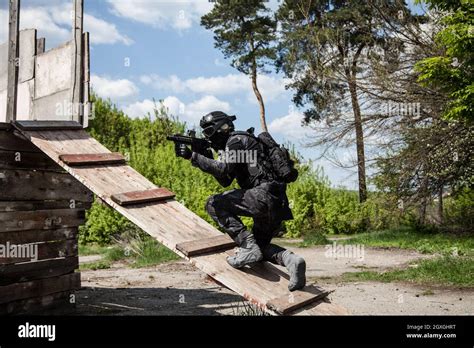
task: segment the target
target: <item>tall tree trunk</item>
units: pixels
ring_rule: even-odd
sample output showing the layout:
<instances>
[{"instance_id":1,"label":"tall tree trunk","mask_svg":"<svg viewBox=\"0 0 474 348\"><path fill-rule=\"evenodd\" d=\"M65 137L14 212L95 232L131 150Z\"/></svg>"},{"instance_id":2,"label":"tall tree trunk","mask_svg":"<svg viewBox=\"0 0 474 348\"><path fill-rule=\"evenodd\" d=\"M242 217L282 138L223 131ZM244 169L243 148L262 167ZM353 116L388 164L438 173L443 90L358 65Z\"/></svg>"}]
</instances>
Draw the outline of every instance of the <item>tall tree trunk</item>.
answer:
<instances>
[{"instance_id":1,"label":"tall tree trunk","mask_svg":"<svg viewBox=\"0 0 474 348\"><path fill-rule=\"evenodd\" d=\"M424 225L426 220L426 213L428 201L428 180L425 176L421 184L420 191L421 197L419 215L419 223L420 225Z\"/></svg>"},{"instance_id":2,"label":"tall tree trunk","mask_svg":"<svg viewBox=\"0 0 474 348\"><path fill-rule=\"evenodd\" d=\"M439 197L438 214L439 224L443 224L444 217L443 208L443 185L441 185L439 192Z\"/></svg>"},{"instance_id":3,"label":"tall tree trunk","mask_svg":"<svg viewBox=\"0 0 474 348\"><path fill-rule=\"evenodd\" d=\"M362 125L362 121L360 107L357 96L357 92L355 80L350 76L349 83L349 87L351 98L352 107L354 115L355 126L358 169L359 200L361 204L367 200L366 170L365 163L364 137Z\"/></svg>"},{"instance_id":4,"label":"tall tree trunk","mask_svg":"<svg viewBox=\"0 0 474 348\"><path fill-rule=\"evenodd\" d=\"M261 94L258 88L257 83L257 75L256 62L255 62L252 67L252 73L251 77L252 83L252 87L258 101L260 108L260 117L261 127L263 132L268 132L267 128L265 114L265 108L262 95Z\"/></svg>"}]
</instances>

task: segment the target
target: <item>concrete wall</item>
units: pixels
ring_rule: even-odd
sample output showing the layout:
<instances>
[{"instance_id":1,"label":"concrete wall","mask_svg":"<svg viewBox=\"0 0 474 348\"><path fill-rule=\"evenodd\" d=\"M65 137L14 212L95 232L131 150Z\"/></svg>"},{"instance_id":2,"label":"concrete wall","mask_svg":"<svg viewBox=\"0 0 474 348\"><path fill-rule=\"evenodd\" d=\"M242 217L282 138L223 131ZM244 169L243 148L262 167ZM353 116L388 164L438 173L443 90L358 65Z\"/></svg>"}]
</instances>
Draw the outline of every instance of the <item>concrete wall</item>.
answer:
<instances>
[{"instance_id":1,"label":"concrete wall","mask_svg":"<svg viewBox=\"0 0 474 348\"><path fill-rule=\"evenodd\" d=\"M73 40L69 41L60 46L44 52L36 52L37 42L37 35L35 29L20 30L19 82L18 86L17 115L17 120L72 120L72 90L73 54ZM6 116L7 77L8 59L8 47L6 43L0 45L0 91L0 122L5 122ZM89 70L83 78L85 91L84 95L88 97L89 79ZM86 45L86 52L88 55L88 45Z\"/></svg>"}]
</instances>

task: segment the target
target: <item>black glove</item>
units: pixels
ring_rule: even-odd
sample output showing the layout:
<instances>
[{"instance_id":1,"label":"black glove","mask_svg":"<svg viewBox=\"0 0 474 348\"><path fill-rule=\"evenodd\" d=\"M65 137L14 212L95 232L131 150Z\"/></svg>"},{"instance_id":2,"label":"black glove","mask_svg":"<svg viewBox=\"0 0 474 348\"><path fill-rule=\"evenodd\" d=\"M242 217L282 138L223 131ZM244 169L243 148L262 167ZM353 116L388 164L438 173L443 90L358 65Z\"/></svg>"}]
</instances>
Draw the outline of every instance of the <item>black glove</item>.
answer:
<instances>
[{"instance_id":1,"label":"black glove","mask_svg":"<svg viewBox=\"0 0 474 348\"><path fill-rule=\"evenodd\" d=\"M188 160L190 159L192 155L192 151L184 144L176 144L175 149L176 156L181 157Z\"/></svg>"}]
</instances>

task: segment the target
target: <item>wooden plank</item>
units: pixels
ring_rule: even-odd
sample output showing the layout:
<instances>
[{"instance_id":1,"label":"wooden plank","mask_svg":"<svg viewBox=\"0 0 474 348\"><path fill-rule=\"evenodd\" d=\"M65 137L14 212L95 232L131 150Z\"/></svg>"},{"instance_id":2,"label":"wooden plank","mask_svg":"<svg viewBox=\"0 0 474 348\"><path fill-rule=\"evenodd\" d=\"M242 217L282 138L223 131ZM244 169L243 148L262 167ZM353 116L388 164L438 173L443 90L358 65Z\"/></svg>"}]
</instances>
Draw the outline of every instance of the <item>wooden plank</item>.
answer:
<instances>
[{"instance_id":1,"label":"wooden plank","mask_svg":"<svg viewBox=\"0 0 474 348\"><path fill-rule=\"evenodd\" d=\"M38 152L42 152L36 147L32 143L25 139L23 135L17 131L12 129L10 123L8 125L7 131L0 130L0 149L7 151L17 151Z\"/></svg>"},{"instance_id":2,"label":"wooden plank","mask_svg":"<svg viewBox=\"0 0 474 348\"><path fill-rule=\"evenodd\" d=\"M72 52L73 56L72 60L73 64L72 63L71 98L71 102L73 106L72 111L72 119L80 123L82 121L83 109L82 100L83 102L83 63L82 58L83 52L82 48L83 40L83 13L84 5L83 0L73 0L73 26L72 24L73 32L73 48Z\"/></svg>"},{"instance_id":3,"label":"wooden plank","mask_svg":"<svg viewBox=\"0 0 474 348\"><path fill-rule=\"evenodd\" d=\"M76 240L69 240L65 241L61 241L33 243L26 244L7 241L0 249L0 264L2 265L26 262L44 260L65 257L78 256L78 245ZM16 257L12 257L11 251L14 250Z\"/></svg>"},{"instance_id":4,"label":"wooden plank","mask_svg":"<svg viewBox=\"0 0 474 348\"><path fill-rule=\"evenodd\" d=\"M118 204L123 206L137 204L154 202L166 200L171 199L175 197L174 193L165 188L157 188L148 190L127 192L118 194L111 195L111 199Z\"/></svg>"},{"instance_id":5,"label":"wooden plank","mask_svg":"<svg viewBox=\"0 0 474 348\"><path fill-rule=\"evenodd\" d=\"M19 58L19 44L20 0L9 0L9 29L8 62L8 77L7 100L6 123L16 119L17 100L18 82L18 74L19 70L18 66Z\"/></svg>"},{"instance_id":6,"label":"wooden plank","mask_svg":"<svg viewBox=\"0 0 474 348\"><path fill-rule=\"evenodd\" d=\"M87 128L89 124L89 118L93 117L92 112L92 104L90 100L90 36L88 31L83 34L83 70L83 117L81 122L83 126L83 128Z\"/></svg>"},{"instance_id":7,"label":"wooden plank","mask_svg":"<svg viewBox=\"0 0 474 348\"><path fill-rule=\"evenodd\" d=\"M37 131L54 130L58 131L82 129L82 125L75 121L45 121L23 120L18 120L14 122L14 126L18 128L19 130L24 131Z\"/></svg>"},{"instance_id":8,"label":"wooden plank","mask_svg":"<svg viewBox=\"0 0 474 348\"><path fill-rule=\"evenodd\" d=\"M331 292L315 286L308 286L303 289L299 291L295 291L283 296L278 297L271 300L266 304L267 307L282 315L286 315L306 305L321 299L325 298Z\"/></svg>"},{"instance_id":9,"label":"wooden plank","mask_svg":"<svg viewBox=\"0 0 474 348\"><path fill-rule=\"evenodd\" d=\"M43 171L26 170L20 169L16 170L0 169L0 200L4 201L29 200L57 200L92 201L92 195L90 191L74 178L66 173Z\"/></svg>"},{"instance_id":10,"label":"wooden plank","mask_svg":"<svg viewBox=\"0 0 474 348\"><path fill-rule=\"evenodd\" d=\"M35 211L19 212L0 212L0 232L11 232L16 231L56 229L70 227L75 227L83 224L85 220L85 211L77 209L60 209L56 210Z\"/></svg>"},{"instance_id":11,"label":"wooden plank","mask_svg":"<svg viewBox=\"0 0 474 348\"><path fill-rule=\"evenodd\" d=\"M222 234L224 235L213 237L181 243L176 245L176 249L182 252L186 257L191 257L207 253L219 251L226 250L234 248L237 244L226 234Z\"/></svg>"},{"instance_id":12,"label":"wooden plank","mask_svg":"<svg viewBox=\"0 0 474 348\"><path fill-rule=\"evenodd\" d=\"M62 200L41 200L31 201L27 200L17 201L0 201L0 212L28 211L44 210L65 209L81 209L86 210L90 208L92 204L93 200L93 196L91 195L86 196L87 200L80 201L76 199Z\"/></svg>"},{"instance_id":13,"label":"wooden plank","mask_svg":"<svg viewBox=\"0 0 474 348\"><path fill-rule=\"evenodd\" d=\"M269 309L266 305L272 299L289 294L288 285L290 276L270 263L263 262L238 270L233 268L227 263L226 258L234 253L232 249L221 252L204 254L193 257L187 257L175 247L180 243L213 237L222 236L221 232L178 202L174 200L170 200L165 203L159 204L132 206L120 206L111 199L112 195L118 192L138 191L156 188L156 186L129 166L87 167L69 167L59 160L59 154L76 154L78 150L89 153L104 153L108 150L93 138L89 137L85 131L46 131L42 132L24 132L25 136L29 137L33 143L91 190L101 199L150 235L182 257L187 259L198 268L233 291L272 314L278 314L273 310ZM316 301L296 311L300 315L336 315L348 314L347 310L329 301Z\"/></svg>"},{"instance_id":14,"label":"wooden plank","mask_svg":"<svg viewBox=\"0 0 474 348\"><path fill-rule=\"evenodd\" d=\"M0 243L5 244L9 241L10 243L23 244L41 242L55 241L68 240L76 240L78 235L78 227L72 227L70 228L65 228L50 230L32 230L26 231L4 232L0 233Z\"/></svg>"},{"instance_id":15,"label":"wooden plank","mask_svg":"<svg viewBox=\"0 0 474 348\"><path fill-rule=\"evenodd\" d=\"M11 124L9 123L4 122L0 122L0 130L9 130L11 128Z\"/></svg>"},{"instance_id":16,"label":"wooden plank","mask_svg":"<svg viewBox=\"0 0 474 348\"><path fill-rule=\"evenodd\" d=\"M64 172L62 168L58 164L42 153L38 152L7 151L0 149L0 169L24 169L45 170L49 170L53 171Z\"/></svg>"},{"instance_id":17,"label":"wooden plank","mask_svg":"<svg viewBox=\"0 0 474 348\"><path fill-rule=\"evenodd\" d=\"M54 277L73 272L78 266L78 257L69 257L65 258L62 258L50 260L43 260L34 262L30 262L14 264L0 265L0 285L6 285L18 282L49 278Z\"/></svg>"},{"instance_id":18,"label":"wooden plank","mask_svg":"<svg viewBox=\"0 0 474 348\"><path fill-rule=\"evenodd\" d=\"M64 292L55 293L44 296L15 301L3 304L0 304L0 315L25 314L51 315L52 314L64 314L71 313L75 307L75 303L70 301L71 293L72 291L69 290Z\"/></svg>"},{"instance_id":19,"label":"wooden plank","mask_svg":"<svg viewBox=\"0 0 474 348\"><path fill-rule=\"evenodd\" d=\"M59 155L59 159L63 162L69 166L82 166L105 165L109 165L124 164L126 163L125 159L123 155L119 153L112 153L108 153L92 154L63 154Z\"/></svg>"},{"instance_id":20,"label":"wooden plank","mask_svg":"<svg viewBox=\"0 0 474 348\"><path fill-rule=\"evenodd\" d=\"M0 286L0 304L11 302L23 299L39 297L51 294L79 289L80 287L80 273L70 273L62 276L17 283L8 285Z\"/></svg>"}]
</instances>

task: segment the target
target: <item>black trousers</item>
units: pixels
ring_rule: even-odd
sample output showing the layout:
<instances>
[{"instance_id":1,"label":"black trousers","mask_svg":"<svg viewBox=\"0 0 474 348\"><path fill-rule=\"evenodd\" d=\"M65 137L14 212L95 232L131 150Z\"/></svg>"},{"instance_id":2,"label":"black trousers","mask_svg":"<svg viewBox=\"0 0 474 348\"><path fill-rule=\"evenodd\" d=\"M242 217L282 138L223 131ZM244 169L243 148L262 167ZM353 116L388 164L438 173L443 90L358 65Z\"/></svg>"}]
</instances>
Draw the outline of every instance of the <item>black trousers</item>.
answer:
<instances>
[{"instance_id":1,"label":"black trousers","mask_svg":"<svg viewBox=\"0 0 474 348\"><path fill-rule=\"evenodd\" d=\"M239 216L253 217L253 226L252 231L257 242L264 256L264 260L281 265L283 265L282 254L286 249L271 243L272 238L278 234L283 220L279 213L278 207L282 205L281 197L270 192L266 183L251 189L235 189L211 196L206 203L206 210L215 222L239 245L251 233L243 223Z\"/></svg>"}]
</instances>

